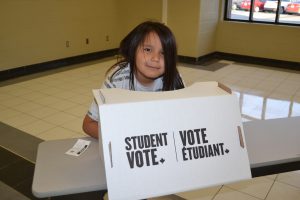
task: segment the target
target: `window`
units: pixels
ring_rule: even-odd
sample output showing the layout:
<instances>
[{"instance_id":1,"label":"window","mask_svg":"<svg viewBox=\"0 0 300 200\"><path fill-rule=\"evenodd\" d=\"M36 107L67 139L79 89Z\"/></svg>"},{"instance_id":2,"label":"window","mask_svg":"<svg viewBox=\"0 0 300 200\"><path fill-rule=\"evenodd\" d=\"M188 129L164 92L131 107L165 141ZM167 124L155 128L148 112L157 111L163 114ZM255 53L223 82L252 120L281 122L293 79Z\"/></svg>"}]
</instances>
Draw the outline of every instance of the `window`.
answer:
<instances>
[{"instance_id":1,"label":"window","mask_svg":"<svg viewBox=\"0 0 300 200\"><path fill-rule=\"evenodd\" d=\"M300 26L300 0L226 0L225 13L224 20L237 21L254 22L261 23L282 24Z\"/></svg>"}]
</instances>

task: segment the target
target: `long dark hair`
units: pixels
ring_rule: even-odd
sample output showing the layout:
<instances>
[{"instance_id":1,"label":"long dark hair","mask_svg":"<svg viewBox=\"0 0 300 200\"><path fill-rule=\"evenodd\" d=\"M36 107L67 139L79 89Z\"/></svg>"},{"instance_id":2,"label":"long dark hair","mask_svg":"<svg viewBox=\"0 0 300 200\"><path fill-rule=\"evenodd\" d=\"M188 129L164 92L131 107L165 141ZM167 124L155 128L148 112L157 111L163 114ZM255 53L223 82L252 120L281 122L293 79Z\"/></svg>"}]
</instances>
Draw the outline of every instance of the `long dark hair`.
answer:
<instances>
[{"instance_id":1,"label":"long dark hair","mask_svg":"<svg viewBox=\"0 0 300 200\"><path fill-rule=\"evenodd\" d=\"M134 89L134 74L136 70L136 53L137 49L145 40L149 33L154 32L159 36L162 46L164 54L164 59L165 71L162 76L163 80L163 91L174 90L184 88L184 85L176 66L177 62L177 47L175 38L173 34L169 28L165 25L159 22L147 21L142 23L137 26L121 41L119 49L119 53L123 58L111 68L110 67L109 71L113 68L118 65L125 67L128 62L130 65L130 89Z\"/></svg>"}]
</instances>

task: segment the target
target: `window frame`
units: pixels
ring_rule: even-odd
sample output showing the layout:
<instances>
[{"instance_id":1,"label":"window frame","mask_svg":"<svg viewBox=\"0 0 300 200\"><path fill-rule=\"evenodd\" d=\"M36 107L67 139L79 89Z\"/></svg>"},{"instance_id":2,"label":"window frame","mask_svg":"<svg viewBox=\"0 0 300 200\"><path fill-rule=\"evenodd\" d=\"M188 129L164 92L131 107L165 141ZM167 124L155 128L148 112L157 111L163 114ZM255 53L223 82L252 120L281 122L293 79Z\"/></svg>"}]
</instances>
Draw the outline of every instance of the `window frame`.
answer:
<instances>
[{"instance_id":1,"label":"window frame","mask_svg":"<svg viewBox=\"0 0 300 200\"><path fill-rule=\"evenodd\" d=\"M224 11L224 15L223 17L224 21L231 21L247 23L252 23L265 24L280 25L291 26L295 26L300 27L300 22L299 24L295 23L291 23L281 22L279 21L280 11L279 7L281 6L281 1L283 0L278 0L277 8L276 13L275 20L274 22L264 21L253 20L254 8L254 1L256 0L250 0L251 2L251 6L249 12L249 16L248 20L232 19L228 17L230 13L229 14L229 10L231 13L232 0L225 0Z\"/></svg>"}]
</instances>

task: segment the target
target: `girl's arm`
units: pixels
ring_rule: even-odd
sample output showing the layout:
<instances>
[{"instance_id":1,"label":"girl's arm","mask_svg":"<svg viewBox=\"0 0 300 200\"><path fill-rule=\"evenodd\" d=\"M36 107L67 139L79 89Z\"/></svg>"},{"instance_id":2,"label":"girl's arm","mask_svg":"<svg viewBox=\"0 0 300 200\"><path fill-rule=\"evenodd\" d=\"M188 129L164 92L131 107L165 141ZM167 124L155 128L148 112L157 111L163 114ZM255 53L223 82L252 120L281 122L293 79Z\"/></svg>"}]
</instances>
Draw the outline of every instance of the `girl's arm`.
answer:
<instances>
[{"instance_id":1,"label":"girl's arm","mask_svg":"<svg viewBox=\"0 0 300 200\"><path fill-rule=\"evenodd\" d=\"M87 115L86 115L83 121L83 125L82 128L84 132L92 137L97 138L98 138L98 122L92 119Z\"/></svg>"}]
</instances>

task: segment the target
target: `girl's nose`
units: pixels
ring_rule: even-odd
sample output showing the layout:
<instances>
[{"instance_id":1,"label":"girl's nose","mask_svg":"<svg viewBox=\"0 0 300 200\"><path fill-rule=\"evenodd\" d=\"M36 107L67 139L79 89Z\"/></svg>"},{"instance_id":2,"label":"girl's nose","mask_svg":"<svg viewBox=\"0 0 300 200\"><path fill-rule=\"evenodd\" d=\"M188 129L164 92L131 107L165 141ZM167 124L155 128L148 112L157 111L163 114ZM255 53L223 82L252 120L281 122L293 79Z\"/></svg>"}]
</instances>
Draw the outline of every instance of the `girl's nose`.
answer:
<instances>
[{"instance_id":1,"label":"girl's nose","mask_svg":"<svg viewBox=\"0 0 300 200\"><path fill-rule=\"evenodd\" d=\"M150 56L152 56L151 59L153 61L158 62L160 59L160 53L154 53Z\"/></svg>"}]
</instances>

